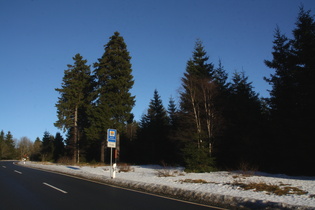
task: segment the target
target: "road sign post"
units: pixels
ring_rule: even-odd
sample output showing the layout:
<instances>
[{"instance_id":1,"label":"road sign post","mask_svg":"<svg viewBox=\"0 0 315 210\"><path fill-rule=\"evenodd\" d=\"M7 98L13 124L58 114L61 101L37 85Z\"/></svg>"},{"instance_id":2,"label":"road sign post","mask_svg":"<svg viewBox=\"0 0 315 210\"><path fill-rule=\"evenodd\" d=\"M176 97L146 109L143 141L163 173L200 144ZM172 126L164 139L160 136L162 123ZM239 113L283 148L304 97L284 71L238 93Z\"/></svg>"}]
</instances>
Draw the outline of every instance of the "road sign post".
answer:
<instances>
[{"instance_id":1,"label":"road sign post","mask_svg":"<svg viewBox=\"0 0 315 210\"><path fill-rule=\"evenodd\" d=\"M111 148L110 161L110 174L111 178L115 178L113 170L112 159L112 149L115 148L116 148L117 130L113 129L108 129L107 132L107 147Z\"/></svg>"}]
</instances>

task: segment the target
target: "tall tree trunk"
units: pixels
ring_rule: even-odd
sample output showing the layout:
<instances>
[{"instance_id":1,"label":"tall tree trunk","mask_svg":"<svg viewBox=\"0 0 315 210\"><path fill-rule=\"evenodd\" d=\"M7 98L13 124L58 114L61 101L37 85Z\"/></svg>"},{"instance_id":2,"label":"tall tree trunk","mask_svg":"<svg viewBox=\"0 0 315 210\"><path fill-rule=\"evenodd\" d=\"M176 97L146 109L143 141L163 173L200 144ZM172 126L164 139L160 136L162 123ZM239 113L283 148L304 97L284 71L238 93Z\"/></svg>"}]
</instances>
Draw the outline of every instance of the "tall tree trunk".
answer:
<instances>
[{"instance_id":1,"label":"tall tree trunk","mask_svg":"<svg viewBox=\"0 0 315 210\"><path fill-rule=\"evenodd\" d=\"M190 98L193 110L195 121L197 132L198 136L197 143L198 148L200 148L201 144L201 125L200 114L200 110L198 105L196 101L196 86L194 85L194 81L191 81L190 84L190 86L188 87L190 91Z\"/></svg>"},{"instance_id":2,"label":"tall tree trunk","mask_svg":"<svg viewBox=\"0 0 315 210\"><path fill-rule=\"evenodd\" d=\"M101 143L101 156L100 159L101 157L101 162L104 163L105 161L105 141L104 139Z\"/></svg>"},{"instance_id":3,"label":"tall tree trunk","mask_svg":"<svg viewBox=\"0 0 315 210\"><path fill-rule=\"evenodd\" d=\"M75 108L74 119L74 144L73 159L74 163L77 163L77 155L78 149L77 147L78 141L77 137L78 139L77 124L78 113L78 109L77 104Z\"/></svg>"},{"instance_id":4,"label":"tall tree trunk","mask_svg":"<svg viewBox=\"0 0 315 210\"><path fill-rule=\"evenodd\" d=\"M115 158L115 162L119 162L120 156L120 137L119 133L117 133L116 138L116 149L115 153L116 151L115 155L116 154Z\"/></svg>"},{"instance_id":5,"label":"tall tree trunk","mask_svg":"<svg viewBox=\"0 0 315 210\"><path fill-rule=\"evenodd\" d=\"M215 92L215 88L214 84L208 82L208 80L206 80L202 83L203 99L205 113L207 132L208 143L209 149L209 155L212 156L213 140L213 129L215 122L215 112L213 103Z\"/></svg>"}]
</instances>

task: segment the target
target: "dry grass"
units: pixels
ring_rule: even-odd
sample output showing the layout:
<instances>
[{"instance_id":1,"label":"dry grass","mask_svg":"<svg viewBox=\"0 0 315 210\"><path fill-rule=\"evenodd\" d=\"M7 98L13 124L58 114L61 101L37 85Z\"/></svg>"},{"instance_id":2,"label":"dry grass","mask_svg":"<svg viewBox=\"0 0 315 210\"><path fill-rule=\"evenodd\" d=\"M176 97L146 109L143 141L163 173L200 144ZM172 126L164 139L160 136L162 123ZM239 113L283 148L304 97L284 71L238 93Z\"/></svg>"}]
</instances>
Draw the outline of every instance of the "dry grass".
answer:
<instances>
[{"instance_id":1,"label":"dry grass","mask_svg":"<svg viewBox=\"0 0 315 210\"><path fill-rule=\"evenodd\" d=\"M49 165L54 165L54 163L45 161L41 162L34 162L36 161L32 162L32 163L36 164Z\"/></svg>"},{"instance_id":2,"label":"dry grass","mask_svg":"<svg viewBox=\"0 0 315 210\"><path fill-rule=\"evenodd\" d=\"M244 177L248 177L252 176L258 171L258 167L252 165L246 162L241 162L239 165L239 173Z\"/></svg>"},{"instance_id":3,"label":"dry grass","mask_svg":"<svg viewBox=\"0 0 315 210\"><path fill-rule=\"evenodd\" d=\"M184 172L176 170L174 170L165 168L163 169L157 169L156 172L157 176L160 177L169 177L184 176Z\"/></svg>"},{"instance_id":4,"label":"dry grass","mask_svg":"<svg viewBox=\"0 0 315 210\"><path fill-rule=\"evenodd\" d=\"M186 179L182 180L179 180L180 183L201 183L199 184L213 183L211 182L207 182L206 180L200 179Z\"/></svg>"},{"instance_id":5,"label":"dry grass","mask_svg":"<svg viewBox=\"0 0 315 210\"><path fill-rule=\"evenodd\" d=\"M135 170L135 169L131 167L132 166L126 163L121 163L119 164L118 165L118 172L134 172Z\"/></svg>"},{"instance_id":6,"label":"dry grass","mask_svg":"<svg viewBox=\"0 0 315 210\"><path fill-rule=\"evenodd\" d=\"M156 172L158 177L174 177L176 176L173 170L167 169L157 169Z\"/></svg>"},{"instance_id":7,"label":"dry grass","mask_svg":"<svg viewBox=\"0 0 315 210\"><path fill-rule=\"evenodd\" d=\"M263 182L257 183L245 183L235 182L231 185L237 186L244 189L245 190L253 190L258 192L259 191L264 191L268 193L266 194L273 194L281 196L282 195L296 194L297 195L303 195L309 193L306 191L304 191L296 187L292 187L287 185L282 186L270 184L262 183Z\"/></svg>"}]
</instances>

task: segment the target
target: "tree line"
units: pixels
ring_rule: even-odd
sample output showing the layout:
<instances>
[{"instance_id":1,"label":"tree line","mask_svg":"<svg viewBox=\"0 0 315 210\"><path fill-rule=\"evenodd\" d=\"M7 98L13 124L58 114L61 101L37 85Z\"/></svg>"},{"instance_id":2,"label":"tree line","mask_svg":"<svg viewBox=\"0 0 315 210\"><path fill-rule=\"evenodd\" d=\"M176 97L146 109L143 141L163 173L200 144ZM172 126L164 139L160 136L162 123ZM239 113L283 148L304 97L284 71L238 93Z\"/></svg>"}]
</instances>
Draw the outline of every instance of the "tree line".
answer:
<instances>
[{"instance_id":1,"label":"tree line","mask_svg":"<svg viewBox=\"0 0 315 210\"><path fill-rule=\"evenodd\" d=\"M271 85L270 98L261 98L244 72L234 72L230 79L221 61L216 66L211 62L201 40L197 40L191 58L187 61L185 71L181 79L178 103L171 97L165 109L157 89L153 91L153 95L146 112L139 121L135 121L131 112L136 99L130 92L134 83L130 56L123 38L117 31L104 46L104 53L93 66L93 71L80 54L73 56L74 63L65 70L61 88L56 89L60 95L56 104L58 119L55 125L67 133L65 141L59 133L54 137L45 133L41 142L41 148L37 158L53 161L57 161L66 157L75 162L84 161L105 161L108 156L106 141L106 129L111 128L117 129L119 134L118 161L136 164L159 164L184 165L188 171L201 172L217 170L254 169L277 173L283 173L299 175L315 175L313 152L315 144L312 129L315 123L314 102L313 98L315 91L315 22L310 10L306 11L301 6L291 38L281 33L280 26L275 29L272 53L272 59L263 61L274 72L264 79Z\"/></svg>"}]
</instances>

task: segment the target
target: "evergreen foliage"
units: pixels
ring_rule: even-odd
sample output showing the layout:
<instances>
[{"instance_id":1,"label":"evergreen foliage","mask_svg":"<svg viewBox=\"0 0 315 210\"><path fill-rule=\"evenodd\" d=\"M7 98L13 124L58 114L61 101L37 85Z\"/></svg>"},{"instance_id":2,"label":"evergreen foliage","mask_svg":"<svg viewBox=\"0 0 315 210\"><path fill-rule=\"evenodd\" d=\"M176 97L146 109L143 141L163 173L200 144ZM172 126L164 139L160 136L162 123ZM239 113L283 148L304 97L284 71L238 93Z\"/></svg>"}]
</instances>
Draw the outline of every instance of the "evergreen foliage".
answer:
<instances>
[{"instance_id":1,"label":"evergreen foliage","mask_svg":"<svg viewBox=\"0 0 315 210\"><path fill-rule=\"evenodd\" d=\"M275 71L265 80L271 85L270 98L260 99L245 72L235 72L232 76L231 81L227 82L228 76L220 60L217 68L211 62L201 41L197 39L191 59L187 61L186 70L182 78L179 103L177 108L174 98L170 98L167 111L164 107L159 93L156 89L146 112L138 123L131 112L135 102L135 96L131 95L130 91L134 83L129 52L122 36L116 31L104 47L105 51L95 64L93 73L80 54L75 55L73 65L68 65L61 88L56 89L60 94L57 104L58 121L54 124L68 133L65 142L59 132L55 138L45 131L42 141L38 138L34 143L31 158L35 160L57 161L63 156L70 156L77 161L81 158L88 161L105 161L106 141L106 134L108 127L117 129L122 140L118 145L123 162L133 163L185 165L187 171L196 172L205 172L220 169L239 169L242 164L269 172L308 175L314 175L315 160L312 156L315 143L312 130L315 125L315 102L312 98L315 94L315 23L310 11L306 11L301 7L291 39L283 34L277 26L273 43L272 59L264 61L266 65ZM1 130L0 135L0 159L16 158L17 151L10 131L7 135Z\"/></svg>"},{"instance_id":2,"label":"evergreen foliage","mask_svg":"<svg viewBox=\"0 0 315 210\"><path fill-rule=\"evenodd\" d=\"M186 133L184 138L187 143L185 143L186 158L186 163L194 161L190 158L196 158L186 151L192 151L188 148L197 148L196 153L203 154L204 157L208 156L212 158L214 144L217 139L216 136L219 132L221 117L220 111L217 106L218 97L220 89L218 81L224 82L223 68L215 69L213 63L207 63L209 57L207 56L201 41L199 39L196 43L192 58L187 62L186 71L182 80L182 86L183 88L180 97L181 117L184 124L183 126L190 131L190 134ZM209 158L201 159L206 162L202 165L213 165L208 162ZM195 165L200 165L199 161L197 157Z\"/></svg>"},{"instance_id":3,"label":"evergreen foliage","mask_svg":"<svg viewBox=\"0 0 315 210\"><path fill-rule=\"evenodd\" d=\"M103 55L94 65L94 73L96 80L96 93L97 97L90 111L90 116L91 126L88 131L90 138L101 142L101 161L105 162L105 150L106 132L108 128L113 128L117 129L119 133L123 132L128 121L133 118L131 111L135 103L135 96L131 96L130 90L134 84L130 60L131 60L127 47L122 36L120 36L119 32L115 32L113 36L111 36L109 41L105 46L105 51Z\"/></svg>"},{"instance_id":4,"label":"evergreen foliage","mask_svg":"<svg viewBox=\"0 0 315 210\"><path fill-rule=\"evenodd\" d=\"M3 157L3 155L5 148L5 144L4 140L5 140L4 136L4 132L5 131L1 130L0 135L0 161Z\"/></svg>"},{"instance_id":5,"label":"evergreen foliage","mask_svg":"<svg viewBox=\"0 0 315 210\"><path fill-rule=\"evenodd\" d=\"M65 155L65 147L63 138L59 132L57 133L56 133L53 143L53 149L54 147L53 154L53 158L54 162L58 162L59 159Z\"/></svg>"},{"instance_id":6,"label":"evergreen foliage","mask_svg":"<svg viewBox=\"0 0 315 210\"><path fill-rule=\"evenodd\" d=\"M90 74L90 66L86 65L87 61L83 59L83 58L80 54L76 54L73 58L74 62L74 65L68 65L68 69L64 71L64 75L63 79L62 88L58 88L56 89L61 95L56 105L57 108L58 118L57 122L55 124L56 127L61 128L65 131L71 131L71 139L70 143L73 149L73 162L79 162L79 158L80 150L79 146L81 143L84 136L84 128L88 127L87 114L87 109L91 102L91 93L93 89L93 82L92 78Z\"/></svg>"},{"instance_id":7,"label":"evergreen foliage","mask_svg":"<svg viewBox=\"0 0 315 210\"><path fill-rule=\"evenodd\" d=\"M276 29L273 50L272 54L274 58L270 61L264 61L267 66L275 70L274 74L270 74L270 78L266 78L267 82L273 86L270 92L271 97L268 104L271 108L271 122L273 126L273 131L272 136L274 137L273 156L281 156L275 163L274 167L281 171L285 170L289 173L295 173L299 172L304 174L309 173L314 175L315 171L310 172L308 167L315 164L314 159L310 158L313 153L313 149L315 145L314 141L315 137L312 129L315 125L315 110L314 112L315 102L312 98L315 94L315 87L314 83L315 75L315 25L314 18L309 11L305 11L303 7L301 7L296 23L296 27L293 31L293 38L290 39L281 33L279 28Z\"/></svg>"},{"instance_id":8,"label":"evergreen foliage","mask_svg":"<svg viewBox=\"0 0 315 210\"><path fill-rule=\"evenodd\" d=\"M42 140L42 144L41 151L42 161L53 161L54 143L54 138L49 132L45 131Z\"/></svg>"},{"instance_id":9,"label":"evergreen foliage","mask_svg":"<svg viewBox=\"0 0 315 210\"><path fill-rule=\"evenodd\" d=\"M5 134L3 130L0 133L0 159L12 159L16 158L15 141L14 143L13 137L10 131L9 130L5 136Z\"/></svg>"},{"instance_id":10,"label":"evergreen foliage","mask_svg":"<svg viewBox=\"0 0 315 210\"><path fill-rule=\"evenodd\" d=\"M140 126L138 134L138 143L141 149L142 153L141 159L142 158L139 162L146 163L152 163L159 164L162 162L169 162L170 160L168 148L168 139L169 119L159 94L155 89L153 99L151 99L147 113L147 114L143 115L140 122Z\"/></svg>"},{"instance_id":11,"label":"evergreen foliage","mask_svg":"<svg viewBox=\"0 0 315 210\"><path fill-rule=\"evenodd\" d=\"M33 161L40 161L41 159L41 151L42 143L39 137L38 136L33 144L33 148L32 152L30 156L30 160Z\"/></svg>"},{"instance_id":12,"label":"evergreen foliage","mask_svg":"<svg viewBox=\"0 0 315 210\"><path fill-rule=\"evenodd\" d=\"M255 93L252 86L244 72L235 72L232 78L232 82L228 85L228 96L226 99L226 103L224 115L225 123L225 129L219 149L219 157L220 165L232 169L238 169L239 165L243 163L250 164L257 164L260 153L258 152L260 147L260 136L262 121L261 103L257 93Z\"/></svg>"}]
</instances>

